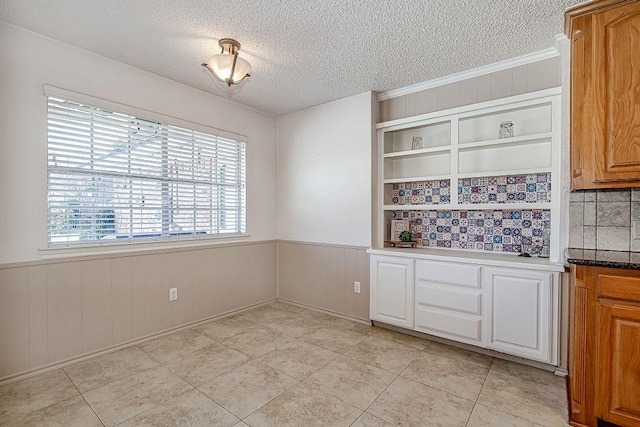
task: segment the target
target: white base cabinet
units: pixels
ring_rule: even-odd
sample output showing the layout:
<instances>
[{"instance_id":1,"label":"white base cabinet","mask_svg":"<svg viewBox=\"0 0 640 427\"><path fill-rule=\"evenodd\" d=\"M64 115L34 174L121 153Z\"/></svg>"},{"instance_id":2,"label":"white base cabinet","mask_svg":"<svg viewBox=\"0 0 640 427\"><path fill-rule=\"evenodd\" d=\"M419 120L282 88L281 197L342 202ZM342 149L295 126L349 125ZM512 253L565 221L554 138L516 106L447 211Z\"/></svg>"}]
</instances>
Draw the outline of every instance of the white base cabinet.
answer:
<instances>
[{"instance_id":1,"label":"white base cabinet","mask_svg":"<svg viewBox=\"0 0 640 427\"><path fill-rule=\"evenodd\" d=\"M416 289L415 324L418 331L454 340L476 345L482 345L482 296L480 267L475 265L454 264L446 262L423 260L416 260Z\"/></svg>"},{"instance_id":2,"label":"white base cabinet","mask_svg":"<svg viewBox=\"0 0 640 427\"><path fill-rule=\"evenodd\" d=\"M558 364L558 287L559 273L557 267L555 271L514 267L489 267L475 263L453 262L413 258L406 256L391 256L371 255L371 319L377 321L553 365Z\"/></svg>"},{"instance_id":3,"label":"white base cabinet","mask_svg":"<svg viewBox=\"0 0 640 427\"><path fill-rule=\"evenodd\" d=\"M498 268L485 268L484 273L484 281L486 285L486 293L485 310L488 315L485 332L487 342L486 347L491 349L532 359L551 363L555 362L552 352L553 329L554 321L553 314L557 309L557 298L553 298L558 294L552 273L534 271Z\"/></svg>"},{"instance_id":4,"label":"white base cabinet","mask_svg":"<svg viewBox=\"0 0 640 427\"><path fill-rule=\"evenodd\" d=\"M371 256L370 295L370 315L371 319L397 326L413 329L414 312L413 308L414 286L414 262L410 259L395 257Z\"/></svg>"}]
</instances>

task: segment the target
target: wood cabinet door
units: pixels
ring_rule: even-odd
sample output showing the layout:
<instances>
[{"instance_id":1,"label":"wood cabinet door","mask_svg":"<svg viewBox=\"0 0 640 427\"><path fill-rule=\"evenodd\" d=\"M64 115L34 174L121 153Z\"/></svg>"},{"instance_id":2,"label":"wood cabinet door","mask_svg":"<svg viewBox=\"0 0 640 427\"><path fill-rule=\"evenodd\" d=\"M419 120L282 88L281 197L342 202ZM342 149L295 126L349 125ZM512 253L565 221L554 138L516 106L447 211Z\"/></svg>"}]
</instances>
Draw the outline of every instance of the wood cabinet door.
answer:
<instances>
[{"instance_id":1,"label":"wood cabinet door","mask_svg":"<svg viewBox=\"0 0 640 427\"><path fill-rule=\"evenodd\" d=\"M413 329L414 323L414 259L395 257L371 256L371 272L370 319L406 328Z\"/></svg>"},{"instance_id":2,"label":"wood cabinet door","mask_svg":"<svg viewBox=\"0 0 640 427\"><path fill-rule=\"evenodd\" d=\"M640 305L629 304L607 301L601 301L598 311L598 331L597 360L598 374L596 384L596 409L598 417L622 426L640 426Z\"/></svg>"},{"instance_id":3,"label":"wood cabinet door","mask_svg":"<svg viewBox=\"0 0 640 427\"><path fill-rule=\"evenodd\" d=\"M485 281L487 289L486 309L489 313L486 332L487 348L551 364L557 364L556 347L553 342L554 337L553 328L556 323L554 306L557 302L557 293L552 274L547 272L500 268L485 268Z\"/></svg>"},{"instance_id":4,"label":"wood cabinet door","mask_svg":"<svg viewBox=\"0 0 640 427\"><path fill-rule=\"evenodd\" d=\"M594 133L595 183L640 181L640 2L637 1L594 14L592 23L594 100L593 119Z\"/></svg>"},{"instance_id":5,"label":"wood cabinet door","mask_svg":"<svg viewBox=\"0 0 640 427\"><path fill-rule=\"evenodd\" d=\"M593 88L592 73L591 28L592 20L590 16L583 16L575 19L572 25L571 42L571 142L571 181L572 189L584 189L590 187L589 183L593 180L593 161L592 157L593 131Z\"/></svg>"}]
</instances>

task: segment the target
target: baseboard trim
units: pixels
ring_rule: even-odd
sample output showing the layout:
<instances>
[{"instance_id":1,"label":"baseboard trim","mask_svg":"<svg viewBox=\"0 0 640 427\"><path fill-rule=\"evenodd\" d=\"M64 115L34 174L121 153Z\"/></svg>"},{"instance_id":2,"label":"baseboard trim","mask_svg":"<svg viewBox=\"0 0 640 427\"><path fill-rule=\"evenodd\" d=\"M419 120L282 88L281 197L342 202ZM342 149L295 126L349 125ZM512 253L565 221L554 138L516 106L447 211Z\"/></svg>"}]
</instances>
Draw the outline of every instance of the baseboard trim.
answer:
<instances>
[{"instance_id":1,"label":"baseboard trim","mask_svg":"<svg viewBox=\"0 0 640 427\"><path fill-rule=\"evenodd\" d=\"M163 331L148 335L113 346L96 351L79 355L43 366L0 378L0 386L16 382L79 363L87 360L127 348L182 330L206 323L215 319L221 319L251 309L271 303L278 300L278 298L273 298L259 303L246 306L213 316Z\"/></svg>"},{"instance_id":2,"label":"baseboard trim","mask_svg":"<svg viewBox=\"0 0 640 427\"><path fill-rule=\"evenodd\" d=\"M308 309L325 314L344 319L367 325L371 325L371 321L365 319L353 317L348 315L313 306L300 303L282 298L278 297L277 300L296 306Z\"/></svg>"},{"instance_id":3,"label":"baseboard trim","mask_svg":"<svg viewBox=\"0 0 640 427\"><path fill-rule=\"evenodd\" d=\"M543 363L486 349L478 347L468 344L450 340L443 338L403 328L376 321L373 321L374 326L383 328L432 341L451 346L497 358L533 367L555 373L558 369L556 366Z\"/></svg>"},{"instance_id":4,"label":"baseboard trim","mask_svg":"<svg viewBox=\"0 0 640 427\"><path fill-rule=\"evenodd\" d=\"M555 376L566 377L568 376L568 370L561 368L556 368L554 371Z\"/></svg>"}]
</instances>

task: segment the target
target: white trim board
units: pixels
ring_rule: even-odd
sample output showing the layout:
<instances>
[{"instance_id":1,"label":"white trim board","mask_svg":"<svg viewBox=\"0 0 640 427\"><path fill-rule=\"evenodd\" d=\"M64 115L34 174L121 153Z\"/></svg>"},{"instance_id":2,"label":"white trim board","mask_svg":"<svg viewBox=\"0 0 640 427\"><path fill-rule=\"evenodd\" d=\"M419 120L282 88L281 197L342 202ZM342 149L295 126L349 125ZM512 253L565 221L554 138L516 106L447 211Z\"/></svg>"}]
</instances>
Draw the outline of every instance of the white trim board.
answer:
<instances>
[{"instance_id":1,"label":"white trim board","mask_svg":"<svg viewBox=\"0 0 640 427\"><path fill-rule=\"evenodd\" d=\"M480 76L548 59L560 56L559 51L554 47L516 57L464 71L404 87L380 93L377 96L379 102L390 99L453 83ZM560 36L558 35L555 40Z\"/></svg>"},{"instance_id":2,"label":"white trim board","mask_svg":"<svg viewBox=\"0 0 640 427\"><path fill-rule=\"evenodd\" d=\"M420 121L420 125L424 125L449 120L444 118L446 117L468 113L478 110L488 110L490 113L490 109L499 108L504 105L522 102L525 103L535 103L540 99L562 94L562 87L559 86L542 90L518 95L466 105L438 111L381 122L376 124L376 129L382 129L397 130L404 129L405 125Z\"/></svg>"}]
</instances>

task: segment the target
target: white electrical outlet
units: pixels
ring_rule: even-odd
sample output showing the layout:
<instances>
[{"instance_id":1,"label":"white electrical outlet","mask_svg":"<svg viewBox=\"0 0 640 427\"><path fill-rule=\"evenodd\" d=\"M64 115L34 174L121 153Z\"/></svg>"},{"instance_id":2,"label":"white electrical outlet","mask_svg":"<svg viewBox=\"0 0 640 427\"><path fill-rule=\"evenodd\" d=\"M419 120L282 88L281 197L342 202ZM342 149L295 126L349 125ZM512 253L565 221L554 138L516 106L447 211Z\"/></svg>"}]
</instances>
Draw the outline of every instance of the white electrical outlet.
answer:
<instances>
[{"instance_id":1,"label":"white electrical outlet","mask_svg":"<svg viewBox=\"0 0 640 427\"><path fill-rule=\"evenodd\" d=\"M170 288L169 291L169 301L173 301L177 300L178 296L177 292L177 288Z\"/></svg>"},{"instance_id":2,"label":"white electrical outlet","mask_svg":"<svg viewBox=\"0 0 640 427\"><path fill-rule=\"evenodd\" d=\"M358 281L354 281L354 292L356 293L360 293L360 291L361 283Z\"/></svg>"},{"instance_id":3,"label":"white electrical outlet","mask_svg":"<svg viewBox=\"0 0 640 427\"><path fill-rule=\"evenodd\" d=\"M632 220L632 239L637 240L635 239L640 239L640 220Z\"/></svg>"}]
</instances>

